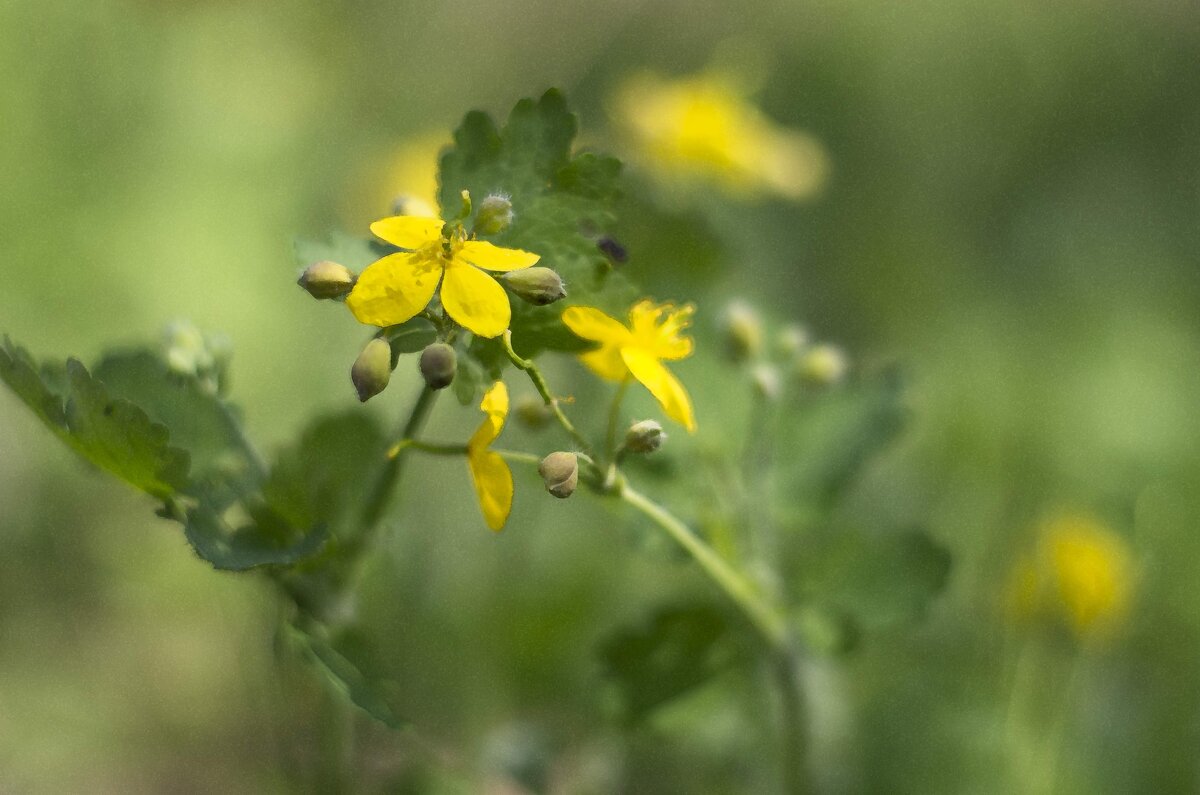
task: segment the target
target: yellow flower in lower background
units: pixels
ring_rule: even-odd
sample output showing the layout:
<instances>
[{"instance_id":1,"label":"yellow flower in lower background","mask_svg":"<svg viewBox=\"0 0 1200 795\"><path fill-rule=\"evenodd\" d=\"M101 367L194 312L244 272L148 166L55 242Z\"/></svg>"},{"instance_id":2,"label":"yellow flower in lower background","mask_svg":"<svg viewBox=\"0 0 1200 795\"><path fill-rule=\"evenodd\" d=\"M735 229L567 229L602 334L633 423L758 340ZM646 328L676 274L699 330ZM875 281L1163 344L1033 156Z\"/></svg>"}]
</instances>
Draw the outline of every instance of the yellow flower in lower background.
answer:
<instances>
[{"instance_id":1,"label":"yellow flower in lower background","mask_svg":"<svg viewBox=\"0 0 1200 795\"><path fill-rule=\"evenodd\" d=\"M771 192L793 199L809 198L819 192L825 183L829 169L828 157L821 143L806 133L777 127L749 101L735 79L717 74L700 75L671 81L647 73L629 79L617 94L616 112L650 162L661 172L678 175L699 175L717 179L733 190Z\"/></svg>"},{"instance_id":2,"label":"yellow flower in lower background","mask_svg":"<svg viewBox=\"0 0 1200 795\"><path fill-rule=\"evenodd\" d=\"M1024 557L1014 569L1010 589L1011 606L1019 618L1050 614L1062 620L1081 638L1106 636L1121 623L1127 615L1133 595L1134 566L1131 551L1124 540L1103 524L1084 516L1067 515L1048 522L1042 529L1035 554Z\"/></svg>"},{"instance_id":3,"label":"yellow flower in lower background","mask_svg":"<svg viewBox=\"0 0 1200 795\"><path fill-rule=\"evenodd\" d=\"M487 416L468 442L467 447L467 462L483 516L490 529L497 532L503 528L511 511L514 492L513 476L508 465L499 454L489 449L504 427L509 405L507 389L503 382L498 381L486 392L479 407Z\"/></svg>"},{"instance_id":4,"label":"yellow flower in lower background","mask_svg":"<svg viewBox=\"0 0 1200 795\"><path fill-rule=\"evenodd\" d=\"M451 318L465 328L482 337L497 337L508 327L511 317L508 295L500 284L483 270L512 271L530 267L539 261L539 255L515 249L502 248L484 241L467 239L461 227L456 228L449 239L443 236L444 222L436 218L397 216L374 222L370 229L376 236L407 251L386 256L367 267L359 277L346 302L357 319L365 324L383 327L405 322L426 308L441 283L441 303Z\"/></svg>"},{"instance_id":5,"label":"yellow flower in lower background","mask_svg":"<svg viewBox=\"0 0 1200 795\"><path fill-rule=\"evenodd\" d=\"M631 377L643 384L659 402L667 416L683 425L691 433L696 427L691 401L683 386L661 362L684 359L693 352L692 339L681 334L690 324L694 308L690 305L676 308L672 303L657 304L645 299L631 308L629 327L595 308L578 306L566 309L562 316L564 324L580 338L600 343L598 349L580 355L581 361L596 374L608 380L623 381Z\"/></svg>"}]
</instances>

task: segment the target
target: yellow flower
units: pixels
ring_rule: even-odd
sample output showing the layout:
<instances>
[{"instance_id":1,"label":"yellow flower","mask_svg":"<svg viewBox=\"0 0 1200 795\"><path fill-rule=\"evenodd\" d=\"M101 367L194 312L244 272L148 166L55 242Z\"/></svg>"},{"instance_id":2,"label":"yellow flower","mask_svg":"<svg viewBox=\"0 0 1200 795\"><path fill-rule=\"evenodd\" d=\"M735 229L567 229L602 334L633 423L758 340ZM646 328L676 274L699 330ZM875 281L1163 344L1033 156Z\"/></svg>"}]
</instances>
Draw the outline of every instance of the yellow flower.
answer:
<instances>
[{"instance_id":1,"label":"yellow flower","mask_svg":"<svg viewBox=\"0 0 1200 795\"><path fill-rule=\"evenodd\" d=\"M376 236L407 251L386 256L364 269L346 303L360 323L382 327L403 323L425 309L441 282L441 304L453 320L481 337L498 337L510 324L511 310L507 294L495 279L481 270L510 271L530 267L539 261L539 255L519 250L501 248L484 241L468 239L460 226L454 228L448 239L442 235L444 223L436 218L397 216L374 222L370 228Z\"/></svg>"},{"instance_id":2,"label":"yellow flower","mask_svg":"<svg viewBox=\"0 0 1200 795\"><path fill-rule=\"evenodd\" d=\"M479 407L487 415L467 444L467 462L483 516L490 529L497 532L503 528L511 511L514 491L513 477L508 465L500 455L488 448L502 432L509 407L509 398L504 382L498 381L486 392Z\"/></svg>"},{"instance_id":3,"label":"yellow flower","mask_svg":"<svg viewBox=\"0 0 1200 795\"><path fill-rule=\"evenodd\" d=\"M792 199L808 198L822 189L829 170L828 156L818 140L804 133L778 128L747 100L735 80L715 74L670 81L647 74L631 78L617 95L617 113L658 170L671 174L708 176L723 181L730 189L745 191L768 190Z\"/></svg>"},{"instance_id":4,"label":"yellow flower","mask_svg":"<svg viewBox=\"0 0 1200 795\"><path fill-rule=\"evenodd\" d=\"M680 333L690 325L694 306L677 307L669 303L657 305L647 299L631 307L629 328L595 308L577 306L566 309L562 316L563 322L580 338L601 343L598 349L580 355L581 361L600 377L621 382L632 376L643 384L659 402L667 416L683 425L690 432L694 432L696 425L690 399L683 386L661 362L686 358L692 353L693 345L691 338Z\"/></svg>"},{"instance_id":5,"label":"yellow flower","mask_svg":"<svg viewBox=\"0 0 1200 795\"><path fill-rule=\"evenodd\" d=\"M1036 554L1022 559L1014 569L1010 590L1012 605L1018 616L1026 618L1047 612L1065 620L1078 637L1095 637L1107 634L1125 617L1132 599L1133 587L1133 565L1131 552L1125 542L1108 528L1092 519L1075 515L1067 515L1050 522L1043 528Z\"/></svg>"}]
</instances>

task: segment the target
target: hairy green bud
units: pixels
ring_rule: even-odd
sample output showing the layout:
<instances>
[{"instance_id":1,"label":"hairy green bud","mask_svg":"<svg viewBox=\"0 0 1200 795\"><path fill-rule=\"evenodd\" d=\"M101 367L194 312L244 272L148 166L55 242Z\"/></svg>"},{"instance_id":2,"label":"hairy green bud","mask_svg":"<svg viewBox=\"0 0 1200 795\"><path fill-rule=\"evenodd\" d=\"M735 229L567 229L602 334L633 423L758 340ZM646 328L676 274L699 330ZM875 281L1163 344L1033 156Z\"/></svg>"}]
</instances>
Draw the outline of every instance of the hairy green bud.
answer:
<instances>
[{"instance_id":1,"label":"hairy green bud","mask_svg":"<svg viewBox=\"0 0 1200 795\"><path fill-rule=\"evenodd\" d=\"M513 411L518 420L532 430L539 430L545 427L553 417L552 412L540 398L531 395L527 395L517 400Z\"/></svg>"},{"instance_id":2,"label":"hairy green bud","mask_svg":"<svg viewBox=\"0 0 1200 795\"><path fill-rule=\"evenodd\" d=\"M493 194L486 197L480 204L474 228L477 233L487 235L493 235L502 232L512 224L513 218L513 210L511 200L505 195Z\"/></svg>"},{"instance_id":3,"label":"hairy green bud","mask_svg":"<svg viewBox=\"0 0 1200 795\"><path fill-rule=\"evenodd\" d=\"M779 355L786 360L795 360L810 342L809 335L806 329L796 324L789 324L778 332L775 343Z\"/></svg>"},{"instance_id":4,"label":"hairy green bud","mask_svg":"<svg viewBox=\"0 0 1200 795\"><path fill-rule=\"evenodd\" d=\"M440 390L450 385L455 377L457 356L453 348L445 343L436 342L427 346L422 352L419 359L419 369L426 384L433 390Z\"/></svg>"},{"instance_id":5,"label":"hairy green bud","mask_svg":"<svg viewBox=\"0 0 1200 795\"><path fill-rule=\"evenodd\" d=\"M549 493L557 498L567 498L573 494L578 484L578 460L575 453L559 451L550 454L541 460L538 469Z\"/></svg>"},{"instance_id":6,"label":"hairy green bud","mask_svg":"<svg viewBox=\"0 0 1200 795\"><path fill-rule=\"evenodd\" d=\"M737 299L728 305L724 313L723 324L726 349L731 359L738 363L756 357L761 353L763 332L761 319L756 311L748 304Z\"/></svg>"},{"instance_id":7,"label":"hairy green bud","mask_svg":"<svg viewBox=\"0 0 1200 795\"><path fill-rule=\"evenodd\" d=\"M799 375L806 381L818 386L829 386L838 384L844 380L849 366L847 359L841 348L830 344L821 344L811 347L801 358L798 365Z\"/></svg>"},{"instance_id":8,"label":"hairy green bud","mask_svg":"<svg viewBox=\"0 0 1200 795\"><path fill-rule=\"evenodd\" d=\"M626 434L624 447L630 452L641 454L652 453L660 449L667 439L667 435L660 423L654 420L642 420L631 425Z\"/></svg>"},{"instance_id":9,"label":"hairy green bud","mask_svg":"<svg viewBox=\"0 0 1200 795\"><path fill-rule=\"evenodd\" d=\"M501 277L515 294L527 302L539 306L543 306L556 302L566 296L565 286L557 273L549 268L536 266L506 273Z\"/></svg>"},{"instance_id":10,"label":"hairy green bud","mask_svg":"<svg viewBox=\"0 0 1200 795\"><path fill-rule=\"evenodd\" d=\"M386 340L376 337L367 343L353 364L351 371L351 378L361 402L365 402L385 389L389 381L392 367L390 346Z\"/></svg>"},{"instance_id":11,"label":"hairy green bud","mask_svg":"<svg viewBox=\"0 0 1200 795\"><path fill-rule=\"evenodd\" d=\"M349 293L354 286L355 278L352 272L343 265L327 260L323 260L315 263L306 268L298 280L298 284L306 290L313 297L319 299L329 299L341 297Z\"/></svg>"}]
</instances>

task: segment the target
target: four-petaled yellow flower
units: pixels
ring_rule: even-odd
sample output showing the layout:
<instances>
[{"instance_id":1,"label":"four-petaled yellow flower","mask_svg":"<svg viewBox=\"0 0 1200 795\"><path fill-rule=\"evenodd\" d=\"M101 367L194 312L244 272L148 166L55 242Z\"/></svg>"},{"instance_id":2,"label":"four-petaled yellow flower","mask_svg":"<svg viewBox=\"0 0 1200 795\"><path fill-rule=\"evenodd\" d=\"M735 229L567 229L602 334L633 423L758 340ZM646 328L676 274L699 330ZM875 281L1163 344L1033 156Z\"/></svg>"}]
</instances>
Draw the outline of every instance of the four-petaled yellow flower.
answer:
<instances>
[{"instance_id":1,"label":"four-petaled yellow flower","mask_svg":"<svg viewBox=\"0 0 1200 795\"><path fill-rule=\"evenodd\" d=\"M488 448L502 432L509 407L509 400L505 383L498 381L486 392L479 407L487 415L467 444L467 461L482 513L489 528L497 532L503 528L511 510L514 491L513 476L508 465L500 455Z\"/></svg>"},{"instance_id":2,"label":"four-petaled yellow flower","mask_svg":"<svg viewBox=\"0 0 1200 795\"><path fill-rule=\"evenodd\" d=\"M628 80L617 97L617 113L648 156L651 164L665 174L710 176L721 181L731 190L742 191L767 190L792 199L808 198L822 189L830 167L823 145L808 134L778 127L749 102L735 78L714 73L673 80L665 80L648 73Z\"/></svg>"},{"instance_id":3,"label":"four-petaled yellow flower","mask_svg":"<svg viewBox=\"0 0 1200 795\"><path fill-rule=\"evenodd\" d=\"M511 309L504 287L482 270L511 271L530 267L539 261L539 255L520 250L502 248L484 241L467 239L461 226L452 227L449 237L443 236L444 222L436 218L397 216L374 222L370 229L376 236L407 251L386 256L364 269L346 303L360 323L383 327L405 322L426 308L441 282L441 301L446 312L457 323L481 337L497 337L509 326Z\"/></svg>"},{"instance_id":4,"label":"four-petaled yellow flower","mask_svg":"<svg viewBox=\"0 0 1200 795\"><path fill-rule=\"evenodd\" d=\"M1133 559L1128 545L1110 529L1092 519L1077 515L1066 515L1050 522L1043 528L1036 554L1022 558L1013 571L1010 589L1011 606L1018 617L1028 618L1041 614L1048 614L1064 620L1078 637L1103 637L1117 627L1127 614L1133 595Z\"/></svg>"},{"instance_id":5,"label":"four-petaled yellow flower","mask_svg":"<svg viewBox=\"0 0 1200 795\"><path fill-rule=\"evenodd\" d=\"M595 308L578 306L565 309L562 321L580 338L601 343L599 348L581 355L580 360L599 377L622 382L631 376L643 384L659 402L667 416L683 425L691 433L696 427L691 401L683 386L661 362L687 358L693 351L692 339L680 333L689 326L695 308L689 305L678 308L669 303L657 305L646 299L632 306L629 315L630 323L628 327Z\"/></svg>"}]
</instances>

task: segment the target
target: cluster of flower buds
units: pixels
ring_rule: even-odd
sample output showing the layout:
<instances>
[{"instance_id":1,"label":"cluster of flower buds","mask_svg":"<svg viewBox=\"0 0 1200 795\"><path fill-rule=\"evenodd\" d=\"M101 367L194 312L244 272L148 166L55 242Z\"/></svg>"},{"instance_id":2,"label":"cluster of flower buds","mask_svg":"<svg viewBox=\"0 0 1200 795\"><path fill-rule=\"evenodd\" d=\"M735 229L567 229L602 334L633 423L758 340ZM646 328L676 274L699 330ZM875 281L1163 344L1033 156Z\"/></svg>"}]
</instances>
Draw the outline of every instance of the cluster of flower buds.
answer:
<instances>
[{"instance_id":1,"label":"cluster of flower buds","mask_svg":"<svg viewBox=\"0 0 1200 795\"><path fill-rule=\"evenodd\" d=\"M811 387L833 387L843 382L849 370L849 363L843 349L828 343L813 344L805 329L795 324L786 325L775 334L771 351L767 349L764 324L758 312L745 301L735 300L729 304L723 314L721 327L726 354L735 363L750 365L750 375L756 394L763 399L776 400L782 392L785 377L790 376Z\"/></svg>"},{"instance_id":2,"label":"cluster of flower buds","mask_svg":"<svg viewBox=\"0 0 1200 795\"><path fill-rule=\"evenodd\" d=\"M232 345L225 334L203 332L190 321L178 320L167 325L163 333L163 352L168 369L174 374L195 380L203 390L211 394L222 395L228 390L228 370L232 354Z\"/></svg>"}]
</instances>

